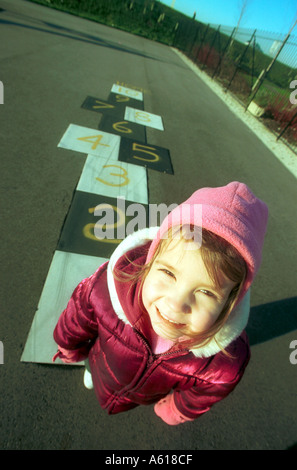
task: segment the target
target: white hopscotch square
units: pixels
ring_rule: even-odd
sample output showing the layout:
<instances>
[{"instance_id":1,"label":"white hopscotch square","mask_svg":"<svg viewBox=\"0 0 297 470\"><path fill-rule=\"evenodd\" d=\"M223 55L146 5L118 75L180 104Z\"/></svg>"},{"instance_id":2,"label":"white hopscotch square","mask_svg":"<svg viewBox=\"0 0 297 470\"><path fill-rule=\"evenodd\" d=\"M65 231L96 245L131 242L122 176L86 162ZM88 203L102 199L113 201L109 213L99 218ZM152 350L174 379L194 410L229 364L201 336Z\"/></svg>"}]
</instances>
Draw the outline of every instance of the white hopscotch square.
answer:
<instances>
[{"instance_id":1,"label":"white hopscotch square","mask_svg":"<svg viewBox=\"0 0 297 470\"><path fill-rule=\"evenodd\" d=\"M46 363L53 365L52 359L57 351L57 345L54 340L53 335L54 329L61 314L66 307L75 288L83 279L89 277L107 260L104 258L60 251L56 250L54 254L38 305L21 359L22 362ZM64 364L58 357L54 364ZM73 363L70 365L85 365L82 362L78 363Z\"/></svg>"},{"instance_id":2,"label":"white hopscotch square","mask_svg":"<svg viewBox=\"0 0 297 470\"><path fill-rule=\"evenodd\" d=\"M81 152L85 154L90 154L102 157L111 158L117 160L118 158L120 143L120 136L102 131L73 124L70 124L59 142L58 146L63 148Z\"/></svg>"},{"instance_id":3,"label":"white hopscotch square","mask_svg":"<svg viewBox=\"0 0 297 470\"><path fill-rule=\"evenodd\" d=\"M124 119L128 121L132 122L156 129L164 131L163 123L162 120L161 116L146 112L138 109L132 108L127 106L125 109L125 114Z\"/></svg>"},{"instance_id":4,"label":"white hopscotch square","mask_svg":"<svg viewBox=\"0 0 297 470\"><path fill-rule=\"evenodd\" d=\"M138 101L143 101L143 93L139 91L129 88L118 85L117 84L113 84L111 91L111 92L122 95L127 96L133 99L140 100Z\"/></svg>"},{"instance_id":5,"label":"white hopscotch square","mask_svg":"<svg viewBox=\"0 0 297 470\"><path fill-rule=\"evenodd\" d=\"M144 204L148 204L147 173L146 168L141 166L115 160L99 158L93 155L88 155L76 190L103 195L116 198L121 197L127 200Z\"/></svg>"}]
</instances>

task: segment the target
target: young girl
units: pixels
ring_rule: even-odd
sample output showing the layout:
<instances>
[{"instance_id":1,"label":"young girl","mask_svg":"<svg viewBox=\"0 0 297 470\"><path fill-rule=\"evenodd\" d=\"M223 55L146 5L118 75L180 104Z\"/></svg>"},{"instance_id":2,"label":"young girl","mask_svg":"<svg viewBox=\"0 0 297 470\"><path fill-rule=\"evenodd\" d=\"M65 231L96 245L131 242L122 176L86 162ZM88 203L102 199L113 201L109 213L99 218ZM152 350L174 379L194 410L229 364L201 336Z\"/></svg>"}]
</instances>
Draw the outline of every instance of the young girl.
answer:
<instances>
[{"instance_id":1,"label":"young girl","mask_svg":"<svg viewBox=\"0 0 297 470\"><path fill-rule=\"evenodd\" d=\"M54 331L54 337L59 347L57 356L67 363L88 359L95 391L100 405L110 414L122 412L140 405L154 404L155 413L170 426L194 420L231 392L239 382L249 361L250 353L247 336L244 331L249 315L249 290L260 263L268 213L266 205L255 196L244 183L234 182L223 187L200 189L168 215L160 227L141 230L127 237L116 249L109 262L104 264L89 278L82 281L75 290ZM202 209L201 220L197 221L197 205ZM197 240L197 230L202 230L202 240Z\"/></svg>"}]
</instances>

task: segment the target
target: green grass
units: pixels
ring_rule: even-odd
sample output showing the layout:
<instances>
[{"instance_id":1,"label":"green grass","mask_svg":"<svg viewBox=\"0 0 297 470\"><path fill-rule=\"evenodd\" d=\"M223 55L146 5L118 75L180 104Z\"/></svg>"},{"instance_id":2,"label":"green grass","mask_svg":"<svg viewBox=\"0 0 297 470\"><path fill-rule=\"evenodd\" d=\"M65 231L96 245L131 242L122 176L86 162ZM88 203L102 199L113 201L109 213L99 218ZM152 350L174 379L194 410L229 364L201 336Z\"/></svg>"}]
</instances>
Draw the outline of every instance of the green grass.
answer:
<instances>
[{"instance_id":1,"label":"green grass","mask_svg":"<svg viewBox=\"0 0 297 470\"><path fill-rule=\"evenodd\" d=\"M228 41L228 37L223 34L218 35L216 30L194 20L181 13L166 6L155 0L28 0L40 4L66 12L109 26L171 46L173 45L181 50L208 73L212 75L217 60ZM214 78L227 86L232 76L235 64L244 53L244 59L229 90L245 105L251 96L251 78L252 70L254 75L253 83L262 70L266 68L271 61L271 57L258 50L255 51L254 63L251 49L245 52L245 45L235 40L225 57L223 70ZM257 93L254 100L259 106L268 110L271 118L278 122L283 119L284 112L289 116L291 111L289 82L296 76L297 71L280 62L276 61ZM207 55L202 52L208 51L212 44L214 46ZM204 63L203 56L207 57L207 67ZM197 62L197 51L199 51L199 57Z\"/></svg>"},{"instance_id":2,"label":"green grass","mask_svg":"<svg viewBox=\"0 0 297 470\"><path fill-rule=\"evenodd\" d=\"M157 1L149 0L50 0L30 0L30 1L79 16L80 17L107 25L169 45L173 45L176 24L181 21L185 21L187 17L181 13L175 11ZM160 18L163 13L165 16ZM133 8L130 7L133 2Z\"/></svg>"}]
</instances>

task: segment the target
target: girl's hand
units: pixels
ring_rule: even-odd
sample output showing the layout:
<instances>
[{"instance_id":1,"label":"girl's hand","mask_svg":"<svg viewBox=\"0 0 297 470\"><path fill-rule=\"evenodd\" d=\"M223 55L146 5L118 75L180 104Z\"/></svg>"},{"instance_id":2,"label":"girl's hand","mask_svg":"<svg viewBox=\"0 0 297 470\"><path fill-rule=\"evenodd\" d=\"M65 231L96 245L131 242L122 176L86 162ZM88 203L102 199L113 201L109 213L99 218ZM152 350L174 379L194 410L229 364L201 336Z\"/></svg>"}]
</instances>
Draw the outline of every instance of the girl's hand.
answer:
<instances>
[{"instance_id":1,"label":"girl's hand","mask_svg":"<svg viewBox=\"0 0 297 470\"><path fill-rule=\"evenodd\" d=\"M72 363L77 361L77 353L78 352L69 350L59 347L58 351L57 352L54 356L52 360L52 362L56 362L55 361L58 357L65 363Z\"/></svg>"},{"instance_id":2,"label":"girl's hand","mask_svg":"<svg viewBox=\"0 0 297 470\"><path fill-rule=\"evenodd\" d=\"M180 413L177 409L174 402L173 395L174 394L170 394L155 404L154 409L156 415L160 417L163 421L170 425L177 425L183 423L187 421L194 421L190 418L188 418Z\"/></svg>"}]
</instances>

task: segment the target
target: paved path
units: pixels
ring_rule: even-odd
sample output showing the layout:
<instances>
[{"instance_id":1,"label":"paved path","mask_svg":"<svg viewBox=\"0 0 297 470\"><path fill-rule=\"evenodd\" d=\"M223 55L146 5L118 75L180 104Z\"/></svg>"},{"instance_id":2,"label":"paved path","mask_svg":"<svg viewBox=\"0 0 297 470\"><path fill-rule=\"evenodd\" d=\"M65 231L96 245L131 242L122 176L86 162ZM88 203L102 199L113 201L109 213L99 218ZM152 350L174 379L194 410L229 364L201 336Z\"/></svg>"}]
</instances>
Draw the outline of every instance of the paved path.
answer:
<instances>
[{"instance_id":1,"label":"paved path","mask_svg":"<svg viewBox=\"0 0 297 470\"><path fill-rule=\"evenodd\" d=\"M290 363L290 342L297 339L296 306L296 269L297 261L296 238L296 179L267 148L192 71L170 48L135 36L21 0L0 0L0 71L0 79L4 85L4 105L0 105L1 171L1 320L0 338L4 347L4 365L0 365L0 400L1 408L0 449L147 449L151 450L238 449L286 449L297 443L296 394L297 366ZM168 427L154 415L152 407L140 407L130 412L109 417L100 408L93 393L82 387L82 369L20 362L28 333L71 200L85 162L84 154L56 147L70 123L96 129L101 116L80 107L88 95L107 101L112 84L117 83L143 90L145 111L162 117L165 131L147 128L147 143L170 150L174 175L148 169L149 203L179 203L199 187L223 185L234 179L243 181L270 206L270 219L262 266L253 290L251 319L249 330L252 346L252 361L242 381L234 393L197 421L177 427Z\"/></svg>"}]
</instances>

